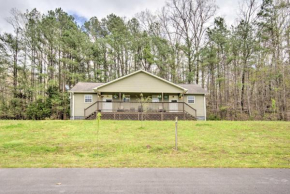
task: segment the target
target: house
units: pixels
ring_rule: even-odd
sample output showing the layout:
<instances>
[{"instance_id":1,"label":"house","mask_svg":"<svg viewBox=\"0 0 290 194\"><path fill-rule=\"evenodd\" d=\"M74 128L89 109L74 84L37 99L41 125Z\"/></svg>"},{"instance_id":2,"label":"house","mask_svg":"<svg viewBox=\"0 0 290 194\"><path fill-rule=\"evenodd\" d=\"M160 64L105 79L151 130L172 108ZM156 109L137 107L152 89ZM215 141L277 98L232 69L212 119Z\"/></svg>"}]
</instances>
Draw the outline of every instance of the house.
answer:
<instances>
[{"instance_id":1,"label":"house","mask_svg":"<svg viewBox=\"0 0 290 194\"><path fill-rule=\"evenodd\" d=\"M181 120L206 120L206 102L205 95L207 92L200 86L193 84L175 84L164 79L142 70L140 70L135 72L114 80L107 83L101 83L79 82L69 91L71 101L70 105L71 115L71 119L95 119L97 112L102 112L102 119L111 119L122 120L126 119L135 120L140 120L144 119L149 120L173 120L176 116Z\"/></svg>"}]
</instances>

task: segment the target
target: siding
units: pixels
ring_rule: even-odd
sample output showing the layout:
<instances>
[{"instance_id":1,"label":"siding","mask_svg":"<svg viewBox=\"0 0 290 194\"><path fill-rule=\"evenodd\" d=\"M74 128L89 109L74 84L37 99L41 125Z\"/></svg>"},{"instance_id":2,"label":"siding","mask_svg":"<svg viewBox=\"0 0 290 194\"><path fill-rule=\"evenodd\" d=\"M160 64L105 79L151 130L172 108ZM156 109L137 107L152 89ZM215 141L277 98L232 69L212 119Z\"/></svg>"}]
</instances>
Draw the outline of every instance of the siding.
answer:
<instances>
[{"instance_id":1,"label":"siding","mask_svg":"<svg viewBox=\"0 0 290 194\"><path fill-rule=\"evenodd\" d=\"M97 94L87 93L89 94L83 93L74 93L74 116L79 117L85 116L84 115L84 109L91 105L92 104L97 101ZM84 95L93 95L93 102L91 103L85 103L84 100ZM71 110L71 117L72 115L72 108Z\"/></svg>"},{"instance_id":2,"label":"siding","mask_svg":"<svg viewBox=\"0 0 290 194\"><path fill-rule=\"evenodd\" d=\"M205 116L204 105L204 95L190 94L188 94L184 96L184 102L186 102L186 103L188 102L187 97L188 96L195 96L195 103L188 103L191 107L192 107L197 110L197 116L201 116L199 117L203 116L203 117Z\"/></svg>"},{"instance_id":3,"label":"siding","mask_svg":"<svg viewBox=\"0 0 290 194\"><path fill-rule=\"evenodd\" d=\"M145 73L141 72L125 78L113 83L97 89L97 91L104 92L122 92L127 93L125 92L140 93L162 93L160 92L167 93L183 93L184 90L181 89L165 82L160 80Z\"/></svg>"}]
</instances>

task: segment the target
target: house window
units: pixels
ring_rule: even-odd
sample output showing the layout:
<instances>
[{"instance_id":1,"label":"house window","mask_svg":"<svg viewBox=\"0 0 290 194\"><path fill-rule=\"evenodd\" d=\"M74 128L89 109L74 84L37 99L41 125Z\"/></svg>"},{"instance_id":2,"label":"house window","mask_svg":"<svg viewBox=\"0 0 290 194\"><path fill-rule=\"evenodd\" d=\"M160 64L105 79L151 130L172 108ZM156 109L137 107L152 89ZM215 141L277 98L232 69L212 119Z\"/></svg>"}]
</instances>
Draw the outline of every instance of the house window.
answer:
<instances>
[{"instance_id":1,"label":"house window","mask_svg":"<svg viewBox=\"0 0 290 194\"><path fill-rule=\"evenodd\" d=\"M124 102L130 102L130 95L125 95L124 100L123 98Z\"/></svg>"},{"instance_id":2,"label":"house window","mask_svg":"<svg viewBox=\"0 0 290 194\"><path fill-rule=\"evenodd\" d=\"M188 103L195 103L195 96L188 96L187 99Z\"/></svg>"},{"instance_id":3,"label":"house window","mask_svg":"<svg viewBox=\"0 0 290 194\"><path fill-rule=\"evenodd\" d=\"M92 99L93 99L92 95L84 95L84 102L87 103L92 103Z\"/></svg>"}]
</instances>

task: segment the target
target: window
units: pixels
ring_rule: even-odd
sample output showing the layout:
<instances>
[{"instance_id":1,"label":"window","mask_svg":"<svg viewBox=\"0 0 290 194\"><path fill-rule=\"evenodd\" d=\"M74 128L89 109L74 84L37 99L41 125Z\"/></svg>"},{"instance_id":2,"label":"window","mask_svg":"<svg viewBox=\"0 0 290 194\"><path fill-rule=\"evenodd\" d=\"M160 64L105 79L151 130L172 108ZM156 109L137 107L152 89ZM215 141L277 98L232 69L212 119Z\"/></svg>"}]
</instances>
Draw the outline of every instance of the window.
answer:
<instances>
[{"instance_id":1,"label":"window","mask_svg":"<svg viewBox=\"0 0 290 194\"><path fill-rule=\"evenodd\" d=\"M92 95L84 95L84 102L87 103L92 103L93 98Z\"/></svg>"},{"instance_id":2,"label":"window","mask_svg":"<svg viewBox=\"0 0 290 194\"><path fill-rule=\"evenodd\" d=\"M123 98L124 102L130 102L130 95L125 95L124 100Z\"/></svg>"},{"instance_id":3,"label":"window","mask_svg":"<svg viewBox=\"0 0 290 194\"><path fill-rule=\"evenodd\" d=\"M195 96L189 96L187 97L188 103L195 103Z\"/></svg>"}]
</instances>

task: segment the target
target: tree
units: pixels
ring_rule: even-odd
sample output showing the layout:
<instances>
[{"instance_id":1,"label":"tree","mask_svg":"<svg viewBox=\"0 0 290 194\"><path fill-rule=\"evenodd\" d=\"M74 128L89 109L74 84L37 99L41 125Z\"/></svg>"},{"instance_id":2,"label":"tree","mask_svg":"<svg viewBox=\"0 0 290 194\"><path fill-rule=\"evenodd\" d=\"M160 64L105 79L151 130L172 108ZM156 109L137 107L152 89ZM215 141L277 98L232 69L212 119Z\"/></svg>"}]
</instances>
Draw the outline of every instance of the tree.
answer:
<instances>
[{"instance_id":1,"label":"tree","mask_svg":"<svg viewBox=\"0 0 290 194\"><path fill-rule=\"evenodd\" d=\"M79 81L98 82L107 82L128 74L139 69L143 69L175 83L197 83L209 91L207 102L208 117L215 119L273 119L286 120L290 118L288 114L290 94L290 13L289 3L285 0L263 0L261 4L254 0L244 0L236 24L228 27L224 18L216 17L212 27L210 23L217 8L213 0L170 0L160 11L153 13L147 10L141 12L131 19L112 14L102 18L93 17L84 23L81 27L76 24L75 18L59 8L41 13L35 9L22 13L14 8L8 21L15 30L11 33L0 33L0 118L11 119L66 119L69 115L69 100L67 90ZM272 106L275 101L275 112Z\"/></svg>"},{"instance_id":2,"label":"tree","mask_svg":"<svg viewBox=\"0 0 290 194\"><path fill-rule=\"evenodd\" d=\"M206 25L209 20L213 17L217 8L213 1L209 0L175 0L171 0L167 5L170 13L169 17L171 21L172 25L175 30L174 33L179 34L182 39L184 43L183 50L187 58L187 64L188 68L187 77L187 82L192 83L194 79L197 85L199 82L199 62L200 48L202 44L203 37L206 30Z\"/></svg>"}]
</instances>

